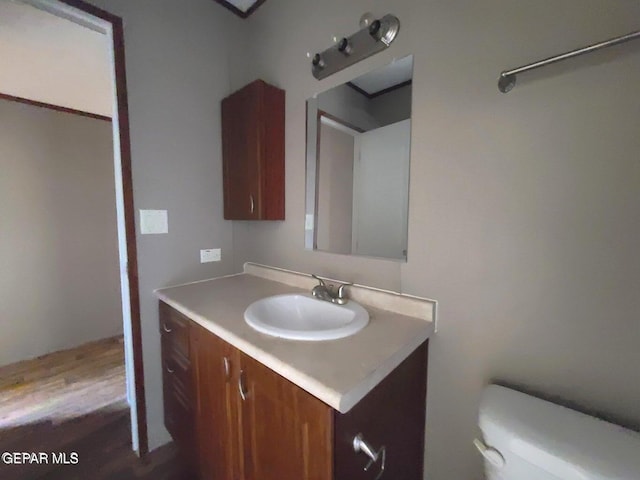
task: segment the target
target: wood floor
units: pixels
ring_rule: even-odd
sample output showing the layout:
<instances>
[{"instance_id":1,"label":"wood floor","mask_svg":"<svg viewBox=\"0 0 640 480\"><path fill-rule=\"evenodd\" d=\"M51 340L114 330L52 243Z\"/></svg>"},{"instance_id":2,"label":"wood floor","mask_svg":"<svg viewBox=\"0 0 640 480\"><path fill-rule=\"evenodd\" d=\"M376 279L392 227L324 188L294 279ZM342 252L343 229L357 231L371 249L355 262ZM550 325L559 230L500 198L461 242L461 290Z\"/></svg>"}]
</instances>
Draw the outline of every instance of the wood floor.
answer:
<instances>
[{"instance_id":1,"label":"wood floor","mask_svg":"<svg viewBox=\"0 0 640 480\"><path fill-rule=\"evenodd\" d=\"M123 342L119 337L88 344L75 349L52 354L0 368L0 456L0 480L110 479L191 480L192 478L183 467L172 443L153 452L142 461L131 451L129 410L126 401ZM47 458L39 456L40 461L18 465L6 463L5 452L45 453ZM54 464L53 454L66 453L67 464ZM72 453L77 453L77 463L73 464Z\"/></svg>"}]
</instances>

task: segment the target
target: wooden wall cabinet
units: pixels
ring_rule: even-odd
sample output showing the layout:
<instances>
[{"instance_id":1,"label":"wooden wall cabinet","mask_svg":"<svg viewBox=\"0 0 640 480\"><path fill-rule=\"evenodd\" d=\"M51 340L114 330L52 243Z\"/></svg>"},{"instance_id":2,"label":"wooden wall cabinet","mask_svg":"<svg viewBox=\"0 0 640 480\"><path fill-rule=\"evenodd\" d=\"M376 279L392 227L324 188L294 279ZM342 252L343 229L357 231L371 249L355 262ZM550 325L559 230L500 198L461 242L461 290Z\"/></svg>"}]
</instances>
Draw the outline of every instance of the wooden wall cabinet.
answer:
<instances>
[{"instance_id":1,"label":"wooden wall cabinet","mask_svg":"<svg viewBox=\"0 0 640 480\"><path fill-rule=\"evenodd\" d=\"M285 92L260 80L257 80L222 100L221 109L222 123L223 178L224 200L224 218L230 220L284 220L285 212L284 197Z\"/></svg>"},{"instance_id":2,"label":"wooden wall cabinet","mask_svg":"<svg viewBox=\"0 0 640 480\"><path fill-rule=\"evenodd\" d=\"M374 480L381 474L381 458L365 471L369 459L362 453L353 452L353 438L360 433L375 450L385 447L386 465L379 480L422 480L423 468L427 350L426 342L389 375L349 412L342 414L193 322L188 322L185 330L174 328L175 318L186 319L161 301L160 308L160 321L163 334L163 363L170 364L172 350L167 346L172 343L185 346L183 333L187 334L191 382L184 387L191 390L184 395L191 403L188 407L175 408L172 388L177 370L173 368L165 373L165 424L186 458L190 462L201 480ZM182 414L178 427L173 418ZM174 332L178 340L168 340Z\"/></svg>"}]
</instances>

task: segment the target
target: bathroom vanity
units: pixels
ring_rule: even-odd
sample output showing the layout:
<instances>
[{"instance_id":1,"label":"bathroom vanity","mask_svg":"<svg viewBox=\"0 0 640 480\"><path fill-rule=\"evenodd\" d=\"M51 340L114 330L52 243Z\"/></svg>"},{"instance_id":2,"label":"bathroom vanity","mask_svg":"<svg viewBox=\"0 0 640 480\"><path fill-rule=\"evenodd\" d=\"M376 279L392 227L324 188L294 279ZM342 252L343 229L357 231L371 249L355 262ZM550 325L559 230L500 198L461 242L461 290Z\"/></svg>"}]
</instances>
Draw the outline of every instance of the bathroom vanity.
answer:
<instances>
[{"instance_id":1,"label":"bathroom vanity","mask_svg":"<svg viewBox=\"0 0 640 480\"><path fill-rule=\"evenodd\" d=\"M421 479L423 470L425 408L428 337L432 334L435 303L431 301L358 286L351 287L352 298L366 307L371 322L357 334L337 340L312 342L280 339L254 331L243 319L244 310L256 300L285 293L308 294L315 282L307 275L248 264L242 274L159 290L165 417L165 424L185 458L202 479L319 479Z\"/></svg>"}]
</instances>

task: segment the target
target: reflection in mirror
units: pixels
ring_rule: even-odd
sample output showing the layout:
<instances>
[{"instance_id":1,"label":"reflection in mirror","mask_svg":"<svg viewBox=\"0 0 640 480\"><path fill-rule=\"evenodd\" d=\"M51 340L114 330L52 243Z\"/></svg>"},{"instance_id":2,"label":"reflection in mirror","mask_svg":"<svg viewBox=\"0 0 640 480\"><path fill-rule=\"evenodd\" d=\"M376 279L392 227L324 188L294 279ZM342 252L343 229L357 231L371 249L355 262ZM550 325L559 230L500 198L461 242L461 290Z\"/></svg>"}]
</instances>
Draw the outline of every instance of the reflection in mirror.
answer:
<instances>
[{"instance_id":1,"label":"reflection in mirror","mask_svg":"<svg viewBox=\"0 0 640 480\"><path fill-rule=\"evenodd\" d=\"M342 254L359 255L405 260L407 255L407 230L412 80L413 57L409 56L322 93L307 101L307 158L305 248Z\"/></svg>"}]
</instances>

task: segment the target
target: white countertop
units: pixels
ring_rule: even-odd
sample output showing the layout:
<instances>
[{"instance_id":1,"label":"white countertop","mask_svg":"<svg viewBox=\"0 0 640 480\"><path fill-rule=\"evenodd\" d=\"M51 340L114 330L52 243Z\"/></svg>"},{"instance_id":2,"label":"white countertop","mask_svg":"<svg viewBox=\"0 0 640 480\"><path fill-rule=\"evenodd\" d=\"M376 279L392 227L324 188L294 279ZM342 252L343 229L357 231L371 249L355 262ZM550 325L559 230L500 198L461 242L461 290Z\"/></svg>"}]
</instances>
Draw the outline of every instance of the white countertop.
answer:
<instances>
[{"instance_id":1,"label":"white countertop","mask_svg":"<svg viewBox=\"0 0 640 480\"><path fill-rule=\"evenodd\" d=\"M307 275L247 263L244 273L185 285L157 290L156 295L163 301L211 332L342 413L346 413L434 332L435 301L427 300L359 286L351 287L359 302L369 311L370 323L354 336L336 340L315 342L289 340L272 337L253 330L244 320L244 311L252 302L269 296L287 293L308 293L313 282ZM423 318L395 313L403 310L403 301L407 303L409 312L429 312ZM374 307L362 300L371 299L378 307L386 303L397 312Z\"/></svg>"}]
</instances>

